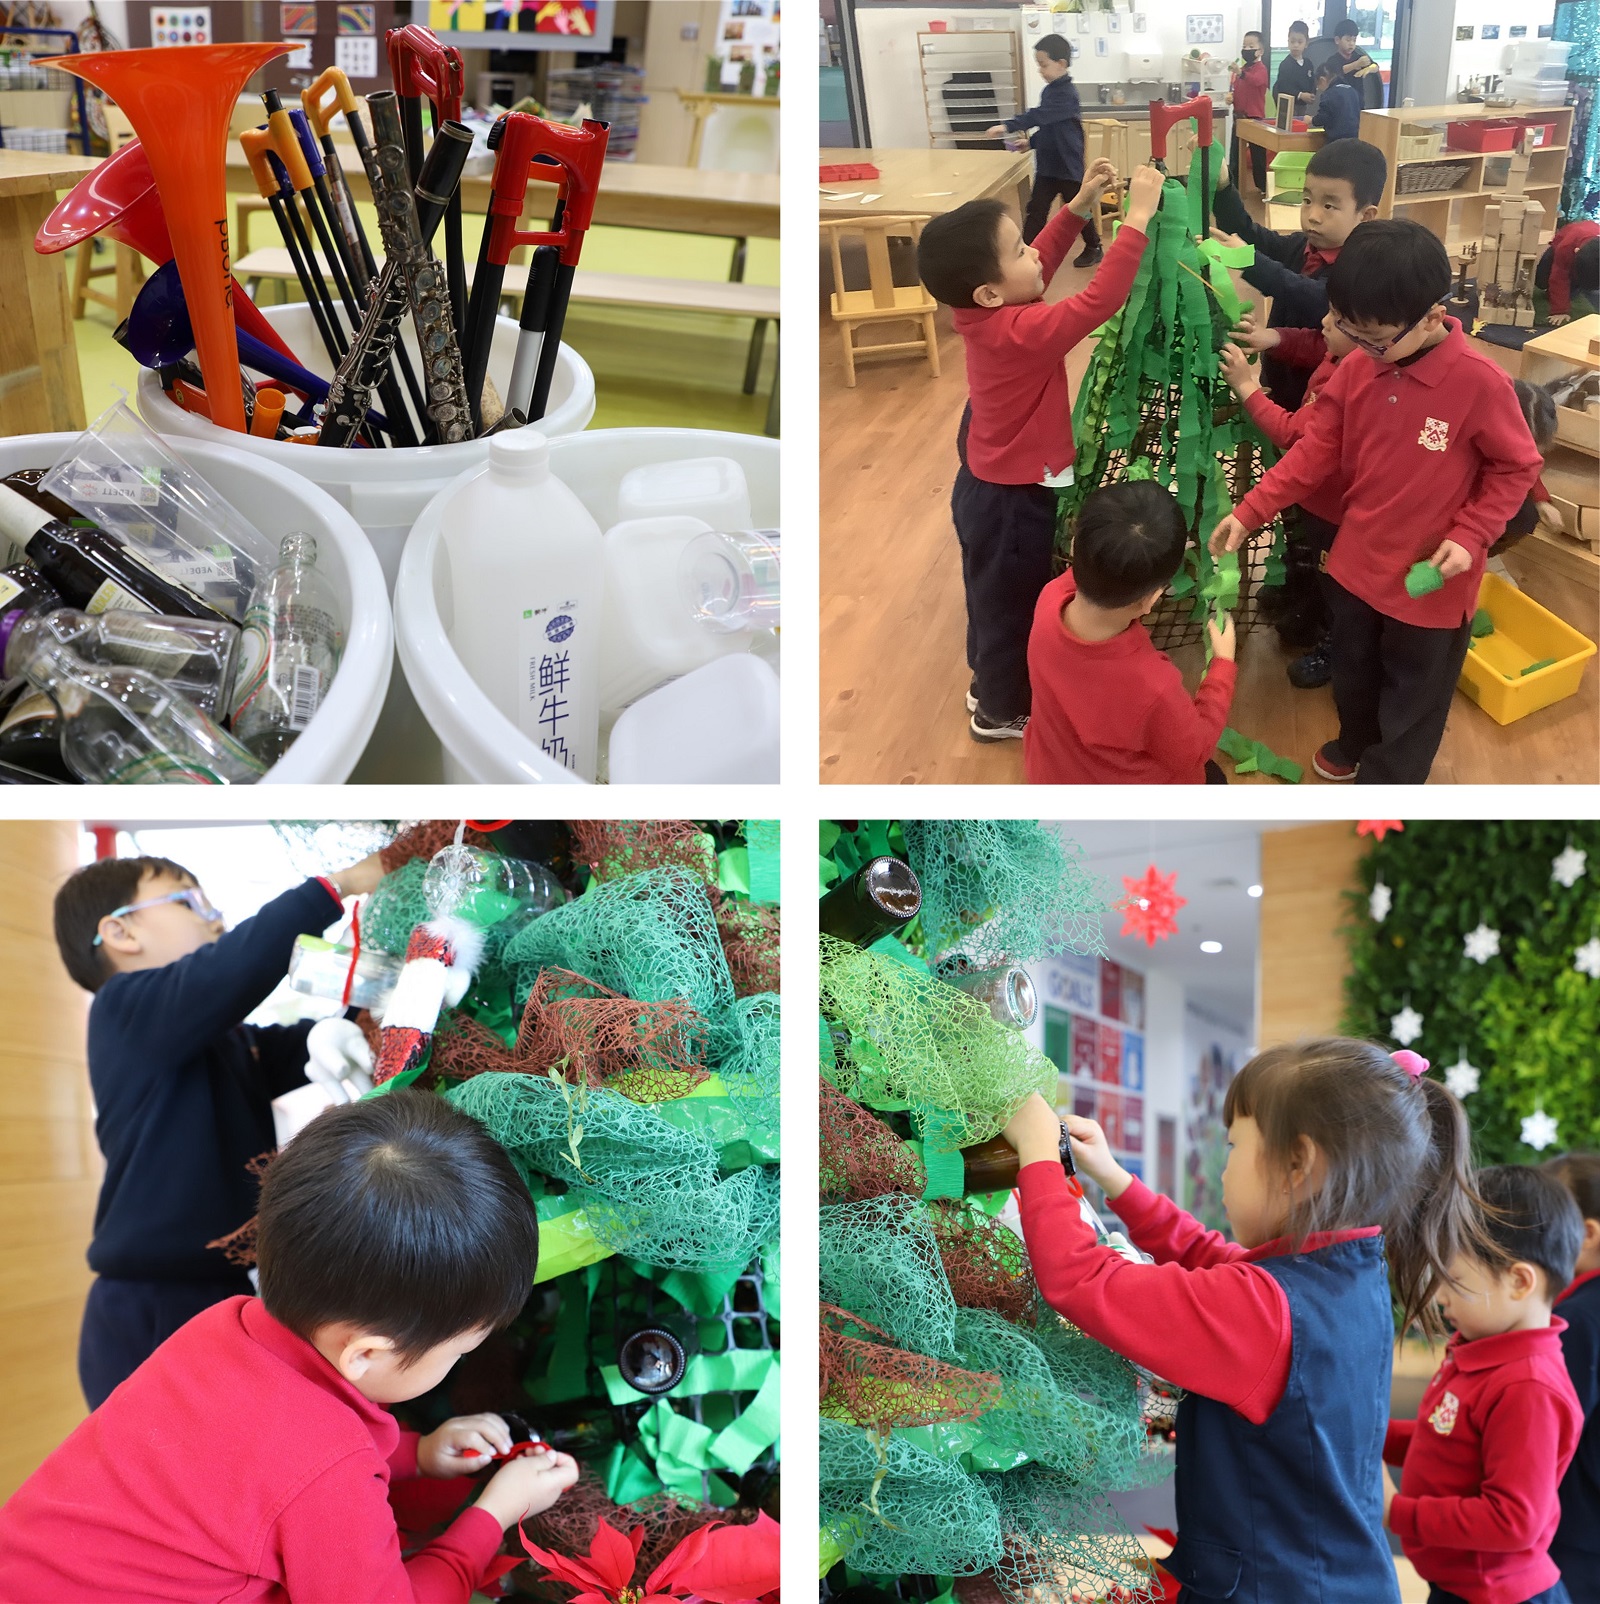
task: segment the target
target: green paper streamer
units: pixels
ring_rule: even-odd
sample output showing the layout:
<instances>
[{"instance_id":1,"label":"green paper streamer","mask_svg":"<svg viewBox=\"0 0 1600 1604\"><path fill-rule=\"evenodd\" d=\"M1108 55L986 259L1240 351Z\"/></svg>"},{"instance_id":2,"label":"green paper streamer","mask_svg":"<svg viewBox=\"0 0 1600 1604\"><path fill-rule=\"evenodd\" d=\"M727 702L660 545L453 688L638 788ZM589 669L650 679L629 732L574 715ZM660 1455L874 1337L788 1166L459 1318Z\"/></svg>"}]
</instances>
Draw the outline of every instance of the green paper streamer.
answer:
<instances>
[{"instance_id":1,"label":"green paper streamer","mask_svg":"<svg viewBox=\"0 0 1600 1604\"><path fill-rule=\"evenodd\" d=\"M1441 589L1446 582L1439 569L1429 562L1418 562L1409 569L1405 577L1405 589L1412 598L1418 598Z\"/></svg>"},{"instance_id":2,"label":"green paper streamer","mask_svg":"<svg viewBox=\"0 0 1600 1604\"><path fill-rule=\"evenodd\" d=\"M940 1150L928 1143L908 1143L918 1153L924 1165L926 1180L923 1199L944 1198L959 1198L963 1195L965 1171L964 1163L959 1150Z\"/></svg>"},{"instance_id":3,"label":"green paper streamer","mask_svg":"<svg viewBox=\"0 0 1600 1604\"><path fill-rule=\"evenodd\" d=\"M540 1214L539 1233L539 1257L534 1283L539 1284L610 1257L612 1250L595 1241L582 1207L569 1207L563 1212L547 1218L544 1212L546 1204L568 1204L567 1198L543 1198L535 1205Z\"/></svg>"},{"instance_id":4,"label":"green paper streamer","mask_svg":"<svg viewBox=\"0 0 1600 1604\"><path fill-rule=\"evenodd\" d=\"M1471 634L1473 638L1483 638L1493 633L1495 628L1492 618L1487 610L1480 608L1475 611L1471 626Z\"/></svg>"},{"instance_id":5,"label":"green paper streamer","mask_svg":"<svg viewBox=\"0 0 1600 1604\"><path fill-rule=\"evenodd\" d=\"M780 897L780 826L777 820L748 820L745 826L748 855L750 896L752 901L761 904L778 904Z\"/></svg>"},{"instance_id":6,"label":"green paper streamer","mask_svg":"<svg viewBox=\"0 0 1600 1604\"><path fill-rule=\"evenodd\" d=\"M1521 676L1527 676L1539 670L1553 665L1559 660L1554 657L1548 657L1527 665L1520 672Z\"/></svg>"},{"instance_id":7,"label":"green paper streamer","mask_svg":"<svg viewBox=\"0 0 1600 1604\"><path fill-rule=\"evenodd\" d=\"M740 1477L778 1440L781 1424L781 1391L779 1367L774 1363L756 1395L732 1423L717 1433L709 1446L714 1463Z\"/></svg>"},{"instance_id":8,"label":"green paper streamer","mask_svg":"<svg viewBox=\"0 0 1600 1604\"><path fill-rule=\"evenodd\" d=\"M608 1460L605 1479L607 1496L616 1504L626 1505L663 1491L662 1483L650 1469L635 1444L619 1444L614 1446ZM697 1480L693 1495L698 1499L699 1487Z\"/></svg>"},{"instance_id":9,"label":"green paper streamer","mask_svg":"<svg viewBox=\"0 0 1600 1604\"><path fill-rule=\"evenodd\" d=\"M750 870L748 849L743 846L733 846L717 854L719 890L749 896L749 882Z\"/></svg>"}]
</instances>

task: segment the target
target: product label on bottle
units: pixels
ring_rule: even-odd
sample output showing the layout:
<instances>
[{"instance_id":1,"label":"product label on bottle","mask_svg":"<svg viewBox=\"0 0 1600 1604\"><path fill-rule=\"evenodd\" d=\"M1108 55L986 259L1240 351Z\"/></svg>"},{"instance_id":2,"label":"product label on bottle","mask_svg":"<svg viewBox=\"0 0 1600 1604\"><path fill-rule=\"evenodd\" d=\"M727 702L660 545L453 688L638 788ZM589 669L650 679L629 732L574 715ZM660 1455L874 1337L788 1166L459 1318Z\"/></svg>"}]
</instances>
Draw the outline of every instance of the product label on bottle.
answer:
<instances>
[{"instance_id":1,"label":"product label on bottle","mask_svg":"<svg viewBox=\"0 0 1600 1604\"><path fill-rule=\"evenodd\" d=\"M587 637L580 632L588 626L579 603L571 600L522 611L519 634L519 657L526 680L519 702L518 724L523 733L536 740L544 754L571 770L578 768L575 667Z\"/></svg>"},{"instance_id":2,"label":"product label on bottle","mask_svg":"<svg viewBox=\"0 0 1600 1604\"><path fill-rule=\"evenodd\" d=\"M39 530L52 521L51 514L7 486L0 485L0 539L7 540L16 551L3 553L8 563L19 559L28 542Z\"/></svg>"},{"instance_id":3,"label":"product label on bottle","mask_svg":"<svg viewBox=\"0 0 1600 1604\"><path fill-rule=\"evenodd\" d=\"M56 716L56 708L50 696L43 692L35 692L18 699L0 724L0 737L10 733L23 724L33 721L50 719Z\"/></svg>"},{"instance_id":4,"label":"product label on bottle","mask_svg":"<svg viewBox=\"0 0 1600 1604\"><path fill-rule=\"evenodd\" d=\"M115 503L149 507L159 505L161 497L161 469L155 465L140 470L128 464L107 465L96 478L76 480L72 487L75 499L88 502L108 504Z\"/></svg>"},{"instance_id":5,"label":"product label on bottle","mask_svg":"<svg viewBox=\"0 0 1600 1604\"><path fill-rule=\"evenodd\" d=\"M285 701L288 711L289 727L297 732L306 729L320 706L322 681L320 671L313 664L301 663L294 666L289 677Z\"/></svg>"},{"instance_id":6,"label":"product label on bottle","mask_svg":"<svg viewBox=\"0 0 1600 1604\"><path fill-rule=\"evenodd\" d=\"M209 555L196 554L186 551L178 551L155 560L155 565L164 576L175 583L191 588L217 584L234 584L236 580L235 568L231 553L226 547L211 548Z\"/></svg>"},{"instance_id":7,"label":"product label on bottle","mask_svg":"<svg viewBox=\"0 0 1600 1604\"><path fill-rule=\"evenodd\" d=\"M0 573L0 611L8 606L10 602L22 594L23 587L6 575Z\"/></svg>"},{"instance_id":8,"label":"product label on bottle","mask_svg":"<svg viewBox=\"0 0 1600 1604\"><path fill-rule=\"evenodd\" d=\"M151 613L155 611L150 605L112 580L107 578L98 588L83 610L88 614L95 615L111 610L133 610Z\"/></svg>"}]
</instances>

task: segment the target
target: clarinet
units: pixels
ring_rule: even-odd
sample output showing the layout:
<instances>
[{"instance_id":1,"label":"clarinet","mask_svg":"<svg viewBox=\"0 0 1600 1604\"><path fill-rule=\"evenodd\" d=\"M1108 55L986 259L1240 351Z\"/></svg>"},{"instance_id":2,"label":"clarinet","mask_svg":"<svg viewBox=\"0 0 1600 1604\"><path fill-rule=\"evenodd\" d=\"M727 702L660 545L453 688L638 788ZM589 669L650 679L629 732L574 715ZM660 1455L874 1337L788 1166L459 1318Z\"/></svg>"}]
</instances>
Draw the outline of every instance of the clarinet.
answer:
<instances>
[{"instance_id":1,"label":"clarinet","mask_svg":"<svg viewBox=\"0 0 1600 1604\"><path fill-rule=\"evenodd\" d=\"M363 159L378 214L389 269L397 266L418 336L427 399L426 408L440 442L449 443L472 438L472 426L464 374L447 285L423 233L410 179L396 94L391 91L375 93L367 98L373 126L373 142ZM374 298L373 311L388 300L381 281ZM461 136L471 140L467 129L447 122L439 131L459 127Z\"/></svg>"}]
</instances>

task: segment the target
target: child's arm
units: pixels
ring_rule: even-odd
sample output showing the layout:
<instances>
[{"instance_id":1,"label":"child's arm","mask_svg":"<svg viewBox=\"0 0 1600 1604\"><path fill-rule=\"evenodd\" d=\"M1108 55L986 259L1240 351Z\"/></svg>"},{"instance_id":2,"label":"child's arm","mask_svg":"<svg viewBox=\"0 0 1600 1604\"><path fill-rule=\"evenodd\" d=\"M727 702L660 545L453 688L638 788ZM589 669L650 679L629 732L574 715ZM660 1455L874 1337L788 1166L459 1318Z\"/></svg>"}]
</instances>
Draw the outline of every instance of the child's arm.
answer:
<instances>
[{"instance_id":1,"label":"child's arm","mask_svg":"<svg viewBox=\"0 0 1600 1604\"><path fill-rule=\"evenodd\" d=\"M1414 1419L1391 1419L1388 1424L1382 1456L1385 1463L1393 1465L1402 1465L1413 1439L1417 1423Z\"/></svg>"},{"instance_id":2,"label":"child's arm","mask_svg":"<svg viewBox=\"0 0 1600 1604\"><path fill-rule=\"evenodd\" d=\"M1087 223L1096 213L1102 192L1117 182L1115 168L1107 159L1101 158L1091 163L1076 194L1057 211L1032 243L1040 256L1040 269L1044 282L1048 285Z\"/></svg>"},{"instance_id":3,"label":"child's arm","mask_svg":"<svg viewBox=\"0 0 1600 1604\"><path fill-rule=\"evenodd\" d=\"M1483 1477L1477 1493L1469 1495L1407 1496L1402 1489L1392 1502L1389 1525L1404 1545L1451 1548L1489 1552L1516 1552L1537 1546L1556 1506L1559 1453L1569 1405L1550 1387L1534 1381L1514 1383L1495 1399L1482 1426L1480 1449Z\"/></svg>"},{"instance_id":4,"label":"child's arm","mask_svg":"<svg viewBox=\"0 0 1600 1604\"><path fill-rule=\"evenodd\" d=\"M1152 707L1145 723L1146 749L1170 755L1173 767L1191 773L1212 756L1227 720L1236 685L1236 669L1233 657L1233 624L1230 616L1225 623L1226 648L1220 646L1216 624L1208 624L1215 653L1192 700L1174 668L1169 686Z\"/></svg>"},{"instance_id":5,"label":"child's arm","mask_svg":"<svg viewBox=\"0 0 1600 1604\"><path fill-rule=\"evenodd\" d=\"M1247 210L1235 187L1229 182L1219 182L1215 195L1215 221L1217 228L1254 247L1259 255L1277 261L1285 261L1294 254L1299 236L1282 234L1256 222Z\"/></svg>"},{"instance_id":6,"label":"child's arm","mask_svg":"<svg viewBox=\"0 0 1600 1604\"><path fill-rule=\"evenodd\" d=\"M1326 283L1322 280L1309 277L1257 248L1256 261L1241 271L1241 277L1254 289L1273 298L1273 315L1279 325L1289 325L1296 328L1318 330L1328 309Z\"/></svg>"},{"instance_id":7,"label":"child's arm","mask_svg":"<svg viewBox=\"0 0 1600 1604\"><path fill-rule=\"evenodd\" d=\"M1176 1263L1189 1270L1234 1262L1245 1257L1246 1250L1208 1227L1169 1198L1150 1189L1141 1179L1130 1176L1125 1187L1113 1199L1108 1191L1108 1202L1127 1229L1131 1242L1161 1263Z\"/></svg>"},{"instance_id":8,"label":"child's arm","mask_svg":"<svg viewBox=\"0 0 1600 1604\"><path fill-rule=\"evenodd\" d=\"M1439 547L1428 560L1437 562L1446 545L1454 545L1467 554L1488 551L1523 504L1544 463L1533 441L1510 382L1492 383L1472 414L1473 432L1468 446L1478 449L1483 460L1475 487L1457 512Z\"/></svg>"},{"instance_id":9,"label":"child's arm","mask_svg":"<svg viewBox=\"0 0 1600 1604\"><path fill-rule=\"evenodd\" d=\"M1282 326L1274 330L1278 337L1273 349L1276 359L1289 366L1315 370L1327 356L1327 343L1320 327Z\"/></svg>"}]
</instances>

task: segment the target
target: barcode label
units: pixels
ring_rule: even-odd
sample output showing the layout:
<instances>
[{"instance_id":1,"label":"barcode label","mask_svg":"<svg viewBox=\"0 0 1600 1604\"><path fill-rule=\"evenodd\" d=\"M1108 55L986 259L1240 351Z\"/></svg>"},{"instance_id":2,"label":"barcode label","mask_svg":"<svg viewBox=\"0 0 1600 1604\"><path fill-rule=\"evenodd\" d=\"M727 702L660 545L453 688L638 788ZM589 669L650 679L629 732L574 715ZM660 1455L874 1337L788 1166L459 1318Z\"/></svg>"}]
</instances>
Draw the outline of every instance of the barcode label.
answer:
<instances>
[{"instance_id":1,"label":"barcode label","mask_svg":"<svg viewBox=\"0 0 1600 1604\"><path fill-rule=\"evenodd\" d=\"M161 498L161 471L159 467L151 467L141 470L128 465L106 467L101 478L95 479L84 478L74 482L71 487L80 500L96 503L122 503L143 506L157 506Z\"/></svg>"},{"instance_id":2,"label":"barcode label","mask_svg":"<svg viewBox=\"0 0 1600 1604\"><path fill-rule=\"evenodd\" d=\"M302 731L308 726L320 706L321 672L312 664L295 665L292 675L289 703L289 722L292 729Z\"/></svg>"}]
</instances>

